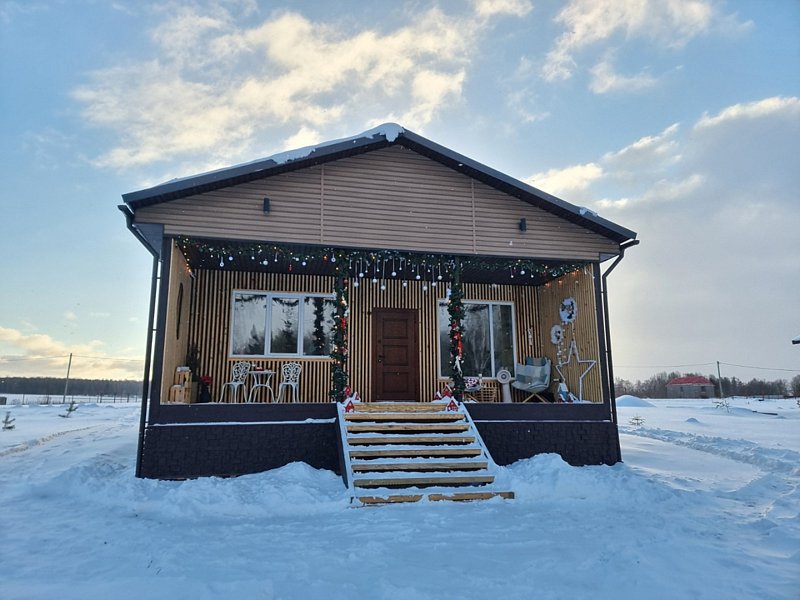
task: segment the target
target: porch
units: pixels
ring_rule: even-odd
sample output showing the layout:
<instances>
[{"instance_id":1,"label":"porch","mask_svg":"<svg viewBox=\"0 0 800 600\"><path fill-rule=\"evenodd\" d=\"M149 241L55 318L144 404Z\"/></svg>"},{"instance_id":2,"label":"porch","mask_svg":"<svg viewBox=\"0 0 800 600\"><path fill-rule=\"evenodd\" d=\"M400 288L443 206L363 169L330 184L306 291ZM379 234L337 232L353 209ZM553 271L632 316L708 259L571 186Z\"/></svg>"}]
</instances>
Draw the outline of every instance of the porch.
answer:
<instances>
[{"instance_id":1,"label":"porch","mask_svg":"<svg viewBox=\"0 0 800 600\"><path fill-rule=\"evenodd\" d=\"M155 355L151 418L171 417L183 421L183 411L200 412L215 421L215 414L252 414L288 410L288 406L264 407L277 393L283 365L294 362L301 366L300 386L292 404L329 404L337 365L330 352L336 348L345 360L343 370L350 388L365 401L429 401L453 379L451 325L448 319L448 299L453 288L459 289L465 306L462 375L480 378L480 390L470 395L480 403L500 404L508 396L497 376L503 370L514 376L516 367L530 357L547 357L552 365L550 387L543 398L555 401L558 379L587 405L579 404L585 415L593 414L592 406L608 402L599 295L599 263L587 262L499 258L222 241L193 238L165 239L161 280L167 284L161 294L162 356ZM272 371L272 396L265 389L242 406L218 405L222 384L230 380L232 365L244 360L260 371ZM176 383L176 370L189 364L194 383L177 405L170 391ZM210 379L210 404L197 404L200 377ZM528 395L510 387L511 403L522 402ZM574 313L566 323L561 309L568 298ZM335 323L347 323L337 342ZM248 389L238 400L250 398Z\"/></svg>"}]
</instances>

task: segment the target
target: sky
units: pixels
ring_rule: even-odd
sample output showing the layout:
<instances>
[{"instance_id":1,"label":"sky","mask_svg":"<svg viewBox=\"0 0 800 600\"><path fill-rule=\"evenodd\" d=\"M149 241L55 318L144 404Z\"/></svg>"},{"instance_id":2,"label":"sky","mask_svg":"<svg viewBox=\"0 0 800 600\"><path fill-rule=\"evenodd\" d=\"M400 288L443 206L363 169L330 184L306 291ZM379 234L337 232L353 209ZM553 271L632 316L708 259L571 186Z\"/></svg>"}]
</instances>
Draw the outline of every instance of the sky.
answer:
<instances>
[{"instance_id":1,"label":"sky","mask_svg":"<svg viewBox=\"0 0 800 600\"><path fill-rule=\"evenodd\" d=\"M152 258L128 231L118 208L122 194L166 181L357 133L389 121L638 232L640 241L608 277L615 376L635 381L665 370L714 374L744 379L788 379L800 373L800 346L790 343L800 332L800 7L797 0L744 1L702 0L459 0L392 2L255 1L0 0L0 252L0 376L64 376L72 352L71 377L142 378Z\"/></svg>"}]
</instances>

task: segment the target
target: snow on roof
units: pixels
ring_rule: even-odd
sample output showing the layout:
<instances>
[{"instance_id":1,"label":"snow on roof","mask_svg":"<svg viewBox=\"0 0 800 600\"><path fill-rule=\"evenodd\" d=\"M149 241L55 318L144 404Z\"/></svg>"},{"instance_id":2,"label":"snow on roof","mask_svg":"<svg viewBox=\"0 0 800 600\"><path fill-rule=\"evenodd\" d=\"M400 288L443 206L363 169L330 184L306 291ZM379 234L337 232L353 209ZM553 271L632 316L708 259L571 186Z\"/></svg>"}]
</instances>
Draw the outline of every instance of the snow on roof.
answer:
<instances>
[{"instance_id":1,"label":"snow on roof","mask_svg":"<svg viewBox=\"0 0 800 600\"><path fill-rule=\"evenodd\" d=\"M691 375L693 376L687 376L675 378L670 381L667 385L685 385L689 384L702 385L711 385L710 380L703 376Z\"/></svg>"},{"instance_id":2,"label":"snow on roof","mask_svg":"<svg viewBox=\"0 0 800 600\"><path fill-rule=\"evenodd\" d=\"M297 160L305 158L316 151L333 145L381 136L391 143L395 141L399 135L405 131L400 125L393 123L384 123L373 128L353 136L327 141L317 144L284 151L265 157L189 176L171 179L161 185L176 183L215 174L256 165L260 163L266 163L270 166L285 164Z\"/></svg>"},{"instance_id":3,"label":"snow on roof","mask_svg":"<svg viewBox=\"0 0 800 600\"><path fill-rule=\"evenodd\" d=\"M800 336L796 336L796 337L792 339L792 343L795 344L800 344Z\"/></svg>"}]
</instances>

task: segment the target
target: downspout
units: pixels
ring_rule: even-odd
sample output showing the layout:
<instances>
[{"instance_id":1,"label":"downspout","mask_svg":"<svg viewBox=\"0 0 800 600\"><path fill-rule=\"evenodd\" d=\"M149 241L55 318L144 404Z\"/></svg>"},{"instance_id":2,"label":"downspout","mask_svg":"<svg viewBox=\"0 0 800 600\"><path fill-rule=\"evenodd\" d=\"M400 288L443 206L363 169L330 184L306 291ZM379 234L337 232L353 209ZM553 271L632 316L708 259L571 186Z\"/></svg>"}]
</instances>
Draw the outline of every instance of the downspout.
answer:
<instances>
[{"instance_id":1,"label":"downspout","mask_svg":"<svg viewBox=\"0 0 800 600\"><path fill-rule=\"evenodd\" d=\"M629 248L639 244L639 240L630 240L620 245L620 252L618 256L601 277L601 292L603 308L603 316L605 324L605 333L607 374L609 383L610 393L610 401L613 423L618 426L617 411L615 393L610 331L607 289L607 283L606 278L610 274L623 258L626 250ZM618 456L621 457L621 448L619 442L619 438L617 435L617 446Z\"/></svg>"},{"instance_id":2,"label":"downspout","mask_svg":"<svg viewBox=\"0 0 800 600\"><path fill-rule=\"evenodd\" d=\"M146 352L145 356L141 399L140 420L136 459L135 476L141 479L144 433L147 421L147 412L149 404L149 384L154 326L154 322L159 264L160 260L158 254L150 245L138 230L133 225L133 214L126 206L122 205L118 207L125 215L128 229L134 234L153 255L153 261L151 279L151 289L149 310L147 331Z\"/></svg>"}]
</instances>

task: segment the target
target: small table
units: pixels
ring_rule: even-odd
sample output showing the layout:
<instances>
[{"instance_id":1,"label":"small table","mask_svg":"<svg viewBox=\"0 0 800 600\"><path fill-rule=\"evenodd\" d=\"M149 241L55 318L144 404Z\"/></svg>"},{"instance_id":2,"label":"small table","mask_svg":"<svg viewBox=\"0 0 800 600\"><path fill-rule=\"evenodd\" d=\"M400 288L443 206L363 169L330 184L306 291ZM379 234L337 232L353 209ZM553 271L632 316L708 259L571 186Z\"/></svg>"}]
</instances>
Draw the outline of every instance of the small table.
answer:
<instances>
[{"instance_id":1,"label":"small table","mask_svg":"<svg viewBox=\"0 0 800 600\"><path fill-rule=\"evenodd\" d=\"M248 402L252 402L256 394L256 390L259 388L266 388L273 402L276 400L270 382L274 372L270 370L251 370L248 376L253 379L253 384L250 390L248 398Z\"/></svg>"}]
</instances>

